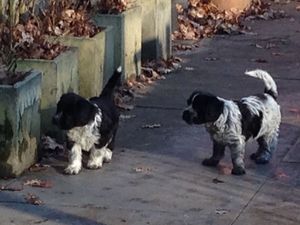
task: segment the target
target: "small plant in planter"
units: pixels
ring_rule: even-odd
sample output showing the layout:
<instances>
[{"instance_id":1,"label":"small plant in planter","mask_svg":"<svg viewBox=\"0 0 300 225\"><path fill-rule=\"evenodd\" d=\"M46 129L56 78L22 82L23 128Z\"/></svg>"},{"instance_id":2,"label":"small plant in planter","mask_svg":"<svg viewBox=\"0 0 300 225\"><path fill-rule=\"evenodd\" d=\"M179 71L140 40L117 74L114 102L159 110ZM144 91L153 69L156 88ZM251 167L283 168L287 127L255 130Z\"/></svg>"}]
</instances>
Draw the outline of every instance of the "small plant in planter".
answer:
<instances>
[{"instance_id":1,"label":"small plant in planter","mask_svg":"<svg viewBox=\"0 0 300 225\"><path fill-rule=\"evenodd\" d=\"M26 169L35 163L37 158L37 150L40 134L40 115L39 108L41 93L41 74L35 71L21 72L15 72L16 65L15 50L10 43L10 45L3 45L3 39L6 36L2 33L0 37L0 121L0 178L15 177L21 174ZM1 24L0 31L3 31L3 24Z\"/></svg>"},{"instance_id":2,"label":"small plant in planter","mask_svg":"<svg viewBox=\"0 0 300 225\"><path fill-rule=\"evenodd\" d=\"M44 28L45 28L44 32L49 35L49 40L59 41L68 46L78 47L79 53L79 94L87 98L90 97L95 96L100 94L103 84L103 79L105 70L104 66L110 65L105 61L106 53L105 49L106 39L106 30L95 25L88 15L87 9L89 5L89 0L84 4L73 4L69 1L65 0L59 1L51 0L48 7L40 18Z\"/></svg>"}]
</instances>

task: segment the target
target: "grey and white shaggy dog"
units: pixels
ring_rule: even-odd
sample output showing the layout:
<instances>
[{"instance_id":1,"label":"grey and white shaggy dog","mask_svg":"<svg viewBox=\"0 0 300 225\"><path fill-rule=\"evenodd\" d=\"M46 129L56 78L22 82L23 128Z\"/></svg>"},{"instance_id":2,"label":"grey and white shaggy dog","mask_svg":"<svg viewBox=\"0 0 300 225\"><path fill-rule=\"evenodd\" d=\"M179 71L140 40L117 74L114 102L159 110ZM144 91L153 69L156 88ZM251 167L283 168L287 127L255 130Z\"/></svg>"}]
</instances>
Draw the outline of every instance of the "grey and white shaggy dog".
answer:
<instances>
[{"instance_id":1,"label":"grey and white shaggy dog","mask_svg":"<svg viewBox=\"0 0 300 225\"><path fill-rule=\"evenodd\" d=\"M258 70L249 71L244 74L261 79L265 85L264 93L245 97L239 100L227 100L209 93L198 91L193 92L187 101L188 106L184 111L182 117L188 124L204 124L213 142L213 153L211 157L203 160L202 164L206 166L216 167L224 155L225 147L229 147L231 153L231 157L233 165L232 174L239 175L245 174L244 156L245 154L245 144L248 139L252 138L257 140L259 146L257 151L250 156L258 164L264 164L269 162L273 153L277 146L277 141L281 119L280 107L276 101L278 94L276 85L271 75L265 71L257 69Z\"/></svg>"}]
</instances>

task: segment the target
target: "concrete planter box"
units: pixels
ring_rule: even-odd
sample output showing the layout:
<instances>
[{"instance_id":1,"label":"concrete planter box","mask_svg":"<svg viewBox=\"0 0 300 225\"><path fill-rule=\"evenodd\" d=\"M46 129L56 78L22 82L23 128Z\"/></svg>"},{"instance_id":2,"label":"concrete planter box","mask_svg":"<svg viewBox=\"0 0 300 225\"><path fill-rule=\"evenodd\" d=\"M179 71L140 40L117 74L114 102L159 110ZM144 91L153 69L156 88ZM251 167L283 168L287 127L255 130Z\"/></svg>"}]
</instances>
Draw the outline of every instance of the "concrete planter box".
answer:
<instances>
[{"instance_id":1,"label":"concrete planter box","mask_svg":"<svg viewBox=\"0 0 300 225\"><path fill-rule=\"evenodd\" d=\"M137 2L142 8L142 60L164 59L168 59L171 55L171 21L172 17L171 12L172 7L171 0L138 0Z\"/></svg>"},{"instance_id":2,"label":"concrete planter box","mask_svg":"<svg viewBox=\"0 0 300 225\"><path fill-rule=\"evenodd\" d=\"M117 67L115 65L114 46L114 30L112 26L109 26L105 28L105 48L104 67L104 71L103 84L105 85Z\"/></svg>"},{"instance_id":3,"label":"concrete planter box","mask_svg":"<svg viewBox=\"0 0 300 225\"><path fill-rule=\"evenodd\" d=\"M0 178L9 177L15 177L21 174L24 170L28 168L36 162L38 141L40 137L40 116L39 107L41 95L41 79L42 77L40 72L33 71L32 73L23 80L13 85L0 85Z\"/></svg>"},{"instance_id":4,"label":"concrete planter box","mask_svg":"<svg viewBox=\"0 0 300 225\"><path fill-rule=\"evenodd\" d=\"M99 95L102 89L103 85L104 73L105 69L109 71L113 66L108 64L104 69L105 62L106 44L106 30L110 29L106 29L100 32L93 37L85 37L63 36L53 37L49 38L68 46L77 47L79 54L78 70L79 74L79 94L84 97L88 98Z\"/></svg>"},{"instance_id":5,"label":"concrete planter box","mask_svg":"<svg viewBox=\"0 0 300 225\"><path fill-rule=\"evenodd\" d=\"M136 76L140 75L141 71L141 11L141 7L134 7L122 13L117 15L103 14L98 14L94 15L94 19L97 25L103 27L109 26L113 27L114 49L114 67L116 68L120 65L122 65L124 78L126 79L132 76Z\"/></svg>"},{"instance_id":6,"label":"concrete planter box","mask_svg":"<svg viewBox=\"0 0 300 225\"><path fill-rule=\"evenodd\" d=\"M73 92L78 93L78 52L76 48L71 48L65 52L61 53L59 56L52 60L34 59L17 60L17 70L21 70L24 71L30 69L34 69L38 71L42 72L42 83L41 114L41 129L42 133L55 137L56 137L58 130L56 127L52 125L52 117L56 110L56 105L62 94L69 92Z\"/></svg>"}]
</instances>

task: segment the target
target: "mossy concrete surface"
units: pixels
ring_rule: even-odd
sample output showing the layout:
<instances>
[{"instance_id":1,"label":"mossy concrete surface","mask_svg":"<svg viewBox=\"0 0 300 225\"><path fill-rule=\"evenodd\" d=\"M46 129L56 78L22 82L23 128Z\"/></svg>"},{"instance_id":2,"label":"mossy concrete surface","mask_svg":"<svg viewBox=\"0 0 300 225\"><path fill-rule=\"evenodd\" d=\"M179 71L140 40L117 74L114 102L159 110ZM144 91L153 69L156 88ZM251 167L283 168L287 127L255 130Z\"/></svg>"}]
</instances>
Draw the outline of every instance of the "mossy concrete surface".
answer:
<instances>
[{"instance_id":1,"label":"mossy concrete surface","mask_svg":"<svg viewBox=\"0 0 300 225\"><path fill-rule=\"evenodd\" d=\"M36 162L37 154L37 148L40 136L40 116L39 107L41 95L41 79L42 77L40 72L33 71L32 74L25 78L25 80L18 82L14 86L8 85L0 85L0 178L15 177L21 174L26 169Z\"/></svg>"},{"instance_id":2,"label":"mossy concrete surface","mask_svg":"<svg viewBox=\"0 0 300 225\"><path fill-rule=\"evenodd\" d=\"M79 62L78 66L79 76L79 94L82 96L87 98L99 95L102 89L103 83L104 72L104 68L105 44L105 30L100 32L93 37L76 37L68 35L67 36L53 37L55 41L58 41L63 44L69 46L77 47L79 51Z\"/></svg>"},{"instance_id":3,"label":"mossy concrete surface","mask_svg":"<svg viewBox=\"0 0 300 225\"><path fill-rule=\"evenodd\" d=\"M54 114L56 110L56 105L62 94L69 92L73 92L78 93L78 53L77 48L71 48L66 51L62 53L57 57L53 60L30 59L20 60L17 61L17 70L23 70L34 69L42 72L42 87L41 110L41 129L42 133L47 134L52 136L56 136L56 133L60 131L51 123L51 119Z\"/></svg>"},{"instance_id":4,"label":"mossy concrete surface","mask_svg":"<svg viewBox=\"0 0 300 225\"><path fill-rule=\"evenodd\" d=\"M113 26L114 46L114 58L115 68L122 64L123 69L123 77L126 79L132 76L136 76L140 75L141 71L141 39L142 35L141 26L141 7L133 7L122 13L117 15L103 14L98 14L94 15L94 20L98 26Z\"/></svg>"},{"instance_id":5,"label":"mossy concrete surface","mask_svg":"<svg viewBox=\"0 0 300 225\"><path fill-rule=\"evenodd\" d=\"M138 5L142 6L142 60L161 59L159 58L168 59L171 55L171 0L138 0Z\"/></svg>"}]
</instances>

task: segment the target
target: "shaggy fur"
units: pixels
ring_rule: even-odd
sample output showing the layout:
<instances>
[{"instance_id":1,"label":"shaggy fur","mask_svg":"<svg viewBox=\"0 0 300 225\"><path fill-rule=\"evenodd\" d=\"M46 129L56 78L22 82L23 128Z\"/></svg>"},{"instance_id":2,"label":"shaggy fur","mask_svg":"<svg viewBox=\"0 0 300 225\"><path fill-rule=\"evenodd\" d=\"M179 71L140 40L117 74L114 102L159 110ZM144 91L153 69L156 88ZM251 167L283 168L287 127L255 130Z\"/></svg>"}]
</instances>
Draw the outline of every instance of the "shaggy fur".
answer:
<instances>
[{"instance_id":1,"label":"shaggy fur","mask_svg":"<svg viewBox=\"0 0 300 225\"><path fill-rule=\"evenodd\" d=\"M119 117L119 113L117 108L114 103L114 99L113 95L116 87L120 83L121 73L122 71L120 66L114 73L104 88L99 97L94 97L88 100L74 93L69 93L62 95L57 105L57 111L53 118L53 123L63 130L67 131L68 146L70 149L69 164L65 170L66 174L78 174L82 166L82 150L90 152L90 156L87 165L88 168L95 169L102 167L103 162L109 162L112 158L112 151L114 147L114 141L118 127Z\"/></svg>"},{"instance_id":2,"label":"shaggy fur","mask_svg":"<svg viewBox=\"0 0 300 225\"><path fill-rule=\"evenodd\" d=\"M193 92L187 101L188 106L183 113L183 120L190 124L204 124L211 137L213 144L213 153L211 157L203 161L203 165L208 166L217 166L219 162L223 157L226 145L230 149L233 166L232 174L241 175L245 173L244 158L246 141L250 138L257 140L259 147L256 153L252 154L251 157L257 164L264 164L269 162L277 145L277 140L281 118L280 107L276 101L278 95L276 85L273 79L266 71L260 70L246 71L246 75L258 78L263 80L265 84L265 89L264 93L243 98L238 101L224 99L205 92L197 91Z\"/></svg>"}]
</instances>

